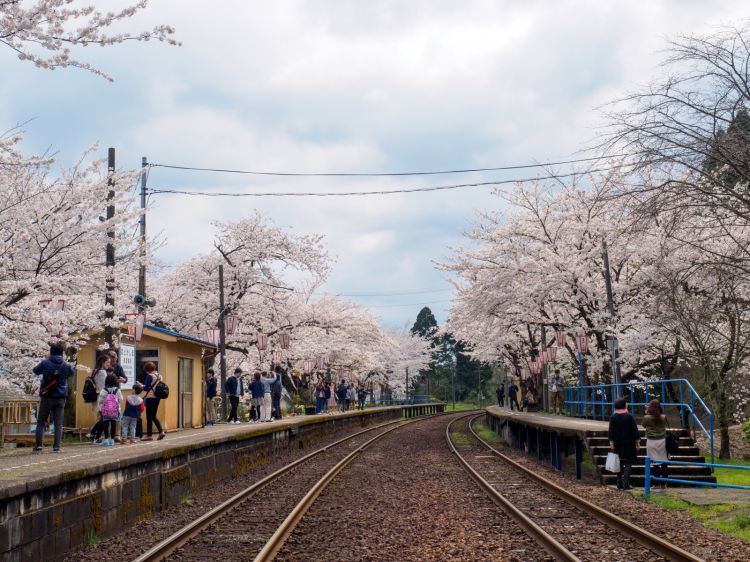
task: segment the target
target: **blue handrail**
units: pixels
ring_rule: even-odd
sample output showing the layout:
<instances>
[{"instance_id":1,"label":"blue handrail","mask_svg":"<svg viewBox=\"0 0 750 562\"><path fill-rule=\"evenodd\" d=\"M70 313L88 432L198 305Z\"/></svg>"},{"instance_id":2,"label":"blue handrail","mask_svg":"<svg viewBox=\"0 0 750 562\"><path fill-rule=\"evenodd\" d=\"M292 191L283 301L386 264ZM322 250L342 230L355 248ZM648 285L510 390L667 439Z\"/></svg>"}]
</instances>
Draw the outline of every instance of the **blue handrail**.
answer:
<instances>
[{"instance_id":1,"label":"blue handrail","mask_svg":"<svg viewBox=\"0 0 750 562\"><path fill-rule=\"evenodd\" d=\"M678 408L681 426L685 423L682 413L686 412L688 416L706 437L710 445L711 462L714 461L713 413L687 379L664 379L651 381L634 381L617 384L607 384L571 387L566 387L566 401L565 405L568 415L596 419L606 420L614 411L614 403L618 395L627 398L631 412L637 407L646 407L651 399L659 399L663 408ZM679 402L667 402L667 385L678 385L677 392ZM708 429L701 420L699 413L708 421ZM642 395L643 401L638 400Z\"/></svg>"},{"instance_id":2,"label":"blue handrail","mask_svg":"<svg viewBox=\"0 0 750 562\"><path fill-rule=\"evenodd\" d=\"M745 485L725 484L710 482L705 482L675 478L671 478L655 477L651 475L652 469L651 465L656 464L694 466L708 466L712 468L724 468L744 470L750 470L750 466L721 464L691 461L653 460L647 456L645 460L645 479L644 492L646 496L650 495L652 481L680 483L684 484L714 487L740 489L750 489L750 486Z\"/></svg>"}]
</instances>

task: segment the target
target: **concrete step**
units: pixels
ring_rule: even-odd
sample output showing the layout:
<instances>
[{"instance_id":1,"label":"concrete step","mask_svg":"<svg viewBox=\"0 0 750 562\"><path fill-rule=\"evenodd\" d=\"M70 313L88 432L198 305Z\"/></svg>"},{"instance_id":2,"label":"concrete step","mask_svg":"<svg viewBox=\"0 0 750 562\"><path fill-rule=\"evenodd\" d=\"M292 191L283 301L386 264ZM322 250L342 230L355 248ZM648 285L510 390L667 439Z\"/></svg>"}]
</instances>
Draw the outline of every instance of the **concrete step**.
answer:
<instances>
[{"instance_id":1,"label":"concrete step","mask_svg":"<svg viewBox=\"0 0 750 562\"><path fill-rule=\"evenodd\" d=\"M700 450L698 447L692 446L680 446L677 453L673 456L675 460L680 460L675 457L701 457ZM609 446L604 447L597 447L589 448L590 453L595 457L606 457L610 450ZM646 454L646 448L644 444L640 450L640 456L645 458Z\"/></svg>"},{"instance_id":2,"label":"concrete step","mask_svg":"<svg viewBox=\"0 0 750 562\"><path fill-rule=\"evenodd\" d=\"M670 460L678 461L683 462L688 462L705 463L705 459L703 456L695 455L674 455L670 456ZM606 462L606 455L597 455L593 457L595 463L599 466L603 466ZM645 455L639 455L637 459L639 465L645 465Z\"/></svg>"}]
</instances>

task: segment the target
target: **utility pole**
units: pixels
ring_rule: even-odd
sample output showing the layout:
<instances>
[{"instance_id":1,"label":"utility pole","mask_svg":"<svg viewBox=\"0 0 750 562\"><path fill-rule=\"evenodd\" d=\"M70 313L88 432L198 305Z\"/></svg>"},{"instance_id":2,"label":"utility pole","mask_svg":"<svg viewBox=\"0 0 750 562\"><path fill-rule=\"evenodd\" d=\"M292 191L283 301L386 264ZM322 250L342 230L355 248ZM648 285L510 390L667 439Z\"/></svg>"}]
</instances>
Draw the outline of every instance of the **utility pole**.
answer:
<instances>
[{"instance_id":1,"label":"utility pole","mask_svg":"<svg viewBox=\"0 0 750 562\"><path fill-rule=\"evenodd\" d=\"M478 361L477 367L478 383L478 391L477 395L479 408L481 409L482 405L482 396L481 387L482 389L481 382L482 384L481 375L481 365Z\"/></svg>"},{"instance_id":2,"label":"utility pole","mask_svg":"<svg viewBox=\"0 0 750 562\"><path fill-rule=\"evenodd\" d=\"M452 374L451 387L452 399L453 409L455 412L455 380L457 365L457 358L454 358L454 364Z\"/></svg>"},{"instance_id":3,"label":"utility pole","mask_svg":"<svg viewBox=\"0 0 750 562\"><path fill-rule=\"evenodd\" d=\"M547 411L549 406L548 383L548 363L545 361L542 368L542 383L539 387L542 393L543 410ZM547 348L546 341L546 328L544 324L542 324L541 329L542 347L543 353L546 353Z\"/></svg>"},{"instance_id":4,"label":"utility pole","mask_svg":"<svg viewBox=\"0 0 750 562\"><path fill-rule=\"evenodd\" d=\"M140 198L140 206L142 213L139 220L140 226L140 249L139 253L140 259L138 293L146 298L146 207L146 201L147 167L148 165L146 157L142 157L142 168Z\"/></svg>"},{"instance_id":5,"label":"utility pole","mask_svg":"<svg viewBox=\"0 0 750 562\"><path fill-rule=\"evenodd\" d=\"M405 383L405 393L406 401L408 404L409 396L409 369L407 365L405 369L406 374Z\"/></svg>"},{"instance_id":6,"label":"utility pole","mask_svg":"<svg viewBox=\"0 0 750 562\"><path fill-rule=\"evenodd\" d=\"M113 324L114 320L114 308L115 302L114 298L115 284L114 272L115 262L115 228L113 222L115 214L115 207L114 203L115 193L115 148L111 147L108 150L108 186L106 216L108 222L107 237L108 241L106 246L105 257L106 276L105 285L105 342L108 347L113 346L115 341Z\"/></svg>"},{"instance_id":7,"label":"utility pole","mask_svg":"<svg viewBox=\"0 0 750 562\"><path fill-rule=\"evenodd\" d=\"M225 316L224 274L223 269L223 265L219 265L219 298L220 310L218 323L220 338L219 346L220 358L220 377L222 405L222 419L226 419L227 412L225 384L226 380L226 351L225 347L226 341L224 316Z\"/></svg>"},{"instance_id":8,"label":"utility pole","mask_svg":"<svg viewBox=\"0 0 750 562\"><path fill-rule=\"evenodd\" d=\"M610 346L612 375L614 385L620 385L620 379L619 366L617 362L617 351L618 345L615 330L615 313L613 297L612 284L608 253L606 240L602 240L602 254L608 310L612 329L611 337L609 342ZM620 390L619 386L615 386L615 396L619 398Z\"/></svg>"}]
</instances>

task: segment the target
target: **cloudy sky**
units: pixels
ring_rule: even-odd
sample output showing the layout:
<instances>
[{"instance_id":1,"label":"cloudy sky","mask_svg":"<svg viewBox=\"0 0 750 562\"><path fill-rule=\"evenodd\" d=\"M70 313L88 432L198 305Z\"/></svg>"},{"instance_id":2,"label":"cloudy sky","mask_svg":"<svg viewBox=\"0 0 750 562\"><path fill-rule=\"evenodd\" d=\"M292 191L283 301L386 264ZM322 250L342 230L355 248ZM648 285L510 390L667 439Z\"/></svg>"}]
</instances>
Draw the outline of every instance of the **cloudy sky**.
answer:
<instances>
[{"instance_id":1,"label":"cloudy sky","mask_svg":"<svg viewBox=\"0 0 750 562\"><path fill-rule=\"evenodd\" d=\"M9 50L0 50L0 130L24 122L26 152L56 151L62 164L70 164L91 144L117 147L119 167L139 167L142 155L151 162L202 167L295 172L395 172L503 166L573 157L592 142L599 119L596 106L659 75L658 62L668 37L677 33L704 32L747 16L746 1L641 0L637 1L394 1L310 0L265 2L242 0L152 0L150 7L127 25L137 31L163 22L175 26L182 47L130 43L106 49L88 48L78 56L103 68L115 78L114 84L81 70L44 71L18 61ZM477 210L498 208L500 203L488 187L429 193L343 198L206 198L165 195L153 196L148 219L151 232L162 231L168 240L159 257L171 265L210 247L212 220L237 218L256 209L292 232L323 233L337 264L325 289L369 305L389 326L410 324L423 304L428 304L444 322L452 292L431 261L447 256L449 246L457 245ZM265 178L153 168L149 178L150 187L210 191L356 191L464 183L533 175L533 171L417 177L339 178Z\"/></svg>"}]
</instances>

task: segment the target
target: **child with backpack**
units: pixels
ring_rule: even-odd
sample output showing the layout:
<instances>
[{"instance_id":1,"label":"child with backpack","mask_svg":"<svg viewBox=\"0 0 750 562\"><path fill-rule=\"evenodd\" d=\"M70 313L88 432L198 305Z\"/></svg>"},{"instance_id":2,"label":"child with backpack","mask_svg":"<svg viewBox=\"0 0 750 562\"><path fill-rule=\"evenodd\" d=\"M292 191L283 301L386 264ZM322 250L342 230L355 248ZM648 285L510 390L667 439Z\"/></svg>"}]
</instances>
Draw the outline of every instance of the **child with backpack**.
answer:
<instances>
[{"instance_id":1,"label":"child with backpack","mask_svg":"<svg viewBox=\"0 0 750 562\"><path fill-rule=\"evenodd\" d=\"M138 382L133 385L132 393L127 398L121 426L121 444L135 444L137 422L141 418L141 414L145 409L144 402L140 395L144 389Z\"/></svg>"},{"instance_id":2,"label":"child with backpack","mask_svg":"<svg viewBox=\"0 0 750 562\"><path fill-rule=\"evenodd\" d=\"M117 377L113 372L106 376L104 387L99 394L98 404L103 426L104 436L103 446L113 446L115 433L116 423L120 416L120 407L123 397L119 387Z\"/></svg>"}]
</instances>

